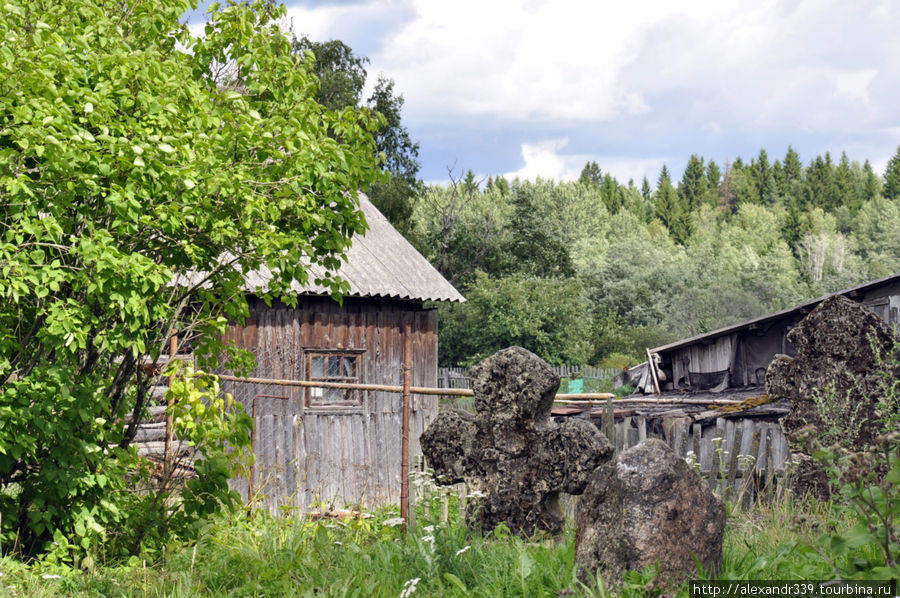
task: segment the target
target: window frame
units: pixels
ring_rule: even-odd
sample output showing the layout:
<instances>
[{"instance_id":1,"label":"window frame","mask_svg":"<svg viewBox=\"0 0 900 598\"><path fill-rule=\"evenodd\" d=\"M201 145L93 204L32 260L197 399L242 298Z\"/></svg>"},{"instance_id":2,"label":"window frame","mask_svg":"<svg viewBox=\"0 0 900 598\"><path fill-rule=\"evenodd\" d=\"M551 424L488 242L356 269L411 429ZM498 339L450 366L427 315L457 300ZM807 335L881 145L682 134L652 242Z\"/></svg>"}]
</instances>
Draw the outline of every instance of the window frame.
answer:
<instances>
[{"instance_id":1,"label":"window frame","mask_svg":"<svg viewBox=\"0 0 900 598\"><path fill-rule=\"evenodd\" d=\"M361 349L331 348L305 348L304 353L305 377L307 381L335 382L359 384L363 383L362 372L362 356L365 351ZM343 393L345 398L341 400L325 400L324 395L331 389L323 388L306 387L304 394L304 403L307 408L363 407L363 393L359 390L338 390ZM349 357L355 360L356 376L328 376L328 359L337 357L341 359L338 368L342 368L344 359ZM312 373L312 365L314 357L325 357L323 375L314 377ZM323 396L317 397L313 396L314 391L321 391Z\"/></svg>"}]
</instances>

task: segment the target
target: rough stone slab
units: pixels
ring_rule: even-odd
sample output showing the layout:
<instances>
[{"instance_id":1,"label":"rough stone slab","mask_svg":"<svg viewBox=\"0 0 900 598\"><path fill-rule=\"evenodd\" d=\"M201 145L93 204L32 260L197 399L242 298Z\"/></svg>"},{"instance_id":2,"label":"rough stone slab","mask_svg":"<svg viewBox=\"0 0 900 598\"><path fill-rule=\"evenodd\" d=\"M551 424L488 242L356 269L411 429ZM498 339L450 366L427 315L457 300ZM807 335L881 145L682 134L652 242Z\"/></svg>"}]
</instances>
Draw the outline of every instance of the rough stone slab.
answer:
<instances>
[{"instance_id":1,"label":"rough stone slab","mask_svg":"<svg viewBox=\"0 0 900 598\"><path fill-rule=\"evenodd\" d=\"M598 573L610 588L620 584L626 571L639 571L650 565L657 565L657 579L666 585L677 585L682 581L696 577L695 559L706 573L714 574L720 566L726 514L723 501L713 494L697 473L661 440L649 439L628 450L596 470L578 504L576 546L576 561L581 579L586 582Z\"/></svg>"},{"instance_id":2,"label":"rough stone slab","mask_svg":"<svg viewBox=\"0 0 900 598\"><path fill-rule=\"evenodd\" d=\"M900 344L892 328L881 318L861 305L842 296L833 296L822 302L788 334L787 339L798 350L795 358L777 354L766 371L766 392L773 398L790 400L791 410L780 422L794 454L791 488L796 497L812 495L822 500L829 497L830 491L825 470L808 453L816 447L808 445L810 441L828 445L837 443L850 450L866 450L883 429L876 408L884 393L883 384L885 380L900 377L900 368L895 361L888 363Z\"/></svg>"}]
</instances>

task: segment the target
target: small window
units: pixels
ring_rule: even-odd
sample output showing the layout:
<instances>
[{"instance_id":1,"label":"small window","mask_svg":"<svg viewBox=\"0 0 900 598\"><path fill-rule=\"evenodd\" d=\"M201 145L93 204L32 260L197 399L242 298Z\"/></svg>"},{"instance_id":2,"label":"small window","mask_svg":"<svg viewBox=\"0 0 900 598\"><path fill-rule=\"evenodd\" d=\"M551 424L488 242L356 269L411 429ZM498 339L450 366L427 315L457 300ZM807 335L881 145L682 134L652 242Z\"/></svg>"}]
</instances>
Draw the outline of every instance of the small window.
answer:
<instances>
[{"instance_id":1,"label":"small window","mask_svg":"<svg viewBox=\"0 0 900 598\"><path fill-rule=\"evenodd\" d=\"M360 357L360 352L334 351L308 351L307 356L307 380L340 383L359 383ZM321 388L307 388L307 406L354 406L362 404L360 391L351 389Z\"/></svg>"}]
</instances>

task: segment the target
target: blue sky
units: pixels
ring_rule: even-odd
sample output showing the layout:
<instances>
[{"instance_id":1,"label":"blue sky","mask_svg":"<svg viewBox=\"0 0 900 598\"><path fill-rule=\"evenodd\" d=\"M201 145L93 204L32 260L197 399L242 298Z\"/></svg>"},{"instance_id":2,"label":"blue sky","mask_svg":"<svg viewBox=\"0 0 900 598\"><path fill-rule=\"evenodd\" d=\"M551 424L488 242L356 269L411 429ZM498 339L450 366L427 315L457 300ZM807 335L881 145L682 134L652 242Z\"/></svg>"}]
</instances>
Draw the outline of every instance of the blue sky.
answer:
<instances>
[{"instance_id":1,"label":"blue sky","mask_svg":"<svg viewBox=\"0 0 900 598\"><path fill-rule=\"evenodd\" d=\"M765 147L771 158L782 157L790 143L805 162L828 150L836 159L844 149L852 159L870 159L879 174L900 143L900 4L892 0L682 0L579 1L575 0L290 0L286 27L317 40L339 39L370 59L370 82L380 73L392 78L406 100L404 120L413 138L420 143L421 175L428 182L447 182L450 167L456 176L470 168L479 176L498 175L573 180L589 159L624 182L646 176L654 183L663 162L678 179L690 154L697 153L722 165L738 156L748 159ZM193 16L190 24L199 24L203 17Z\"/></svg>"}]
</instances>

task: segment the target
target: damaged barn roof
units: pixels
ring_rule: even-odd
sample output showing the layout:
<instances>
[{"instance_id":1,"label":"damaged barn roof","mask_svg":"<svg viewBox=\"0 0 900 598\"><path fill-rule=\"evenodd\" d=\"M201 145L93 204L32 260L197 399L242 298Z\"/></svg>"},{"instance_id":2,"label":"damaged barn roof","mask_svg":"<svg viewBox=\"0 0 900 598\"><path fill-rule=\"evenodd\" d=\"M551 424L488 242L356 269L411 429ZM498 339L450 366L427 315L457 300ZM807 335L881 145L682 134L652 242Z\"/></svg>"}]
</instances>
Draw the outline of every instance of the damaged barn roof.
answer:
<instances>
[{"instance_id":1,"label":"damaged barn roof","mask_svg":"<svg viewBox=\"0 0 900 598\"><path fill-rule=\"evenodd\" d=\"M351 245L347 252L347 259L336 272L338 276L349 283L351 289L345 296L390 298L427 301L465 301L464 297L399 233L363 193L359 193L360 207L365 216L369 227L364 235L356 234L352 237ZM245 290L250 291L266 287L272 275L266 270L248 273ZM294 282L293 290L299 293L329 295L329 289L311 282L304 286ZM320 265L311 265L309 271L311 281L324 275L326 270Z\"/></svg>"},{"instance_id":2,"label":"damaged barn roof","mask_svg":"<svg viewBox=\"0 0 900 598\"><path fill-rule=\"evenodd\" d=\"M651 349L655 354L669 351L701 341L705 339L710 339L744 329L764 326L768 322L796 312L806 312L810 311L827 298L834 295L843 295L852 299L875 287L900 282L900 272L880 279L864 283L844 290L829 294L798 304L791 308L762 316L702 334Z\"/></svg>"}]
</instances>

